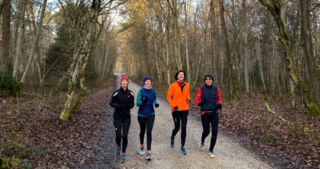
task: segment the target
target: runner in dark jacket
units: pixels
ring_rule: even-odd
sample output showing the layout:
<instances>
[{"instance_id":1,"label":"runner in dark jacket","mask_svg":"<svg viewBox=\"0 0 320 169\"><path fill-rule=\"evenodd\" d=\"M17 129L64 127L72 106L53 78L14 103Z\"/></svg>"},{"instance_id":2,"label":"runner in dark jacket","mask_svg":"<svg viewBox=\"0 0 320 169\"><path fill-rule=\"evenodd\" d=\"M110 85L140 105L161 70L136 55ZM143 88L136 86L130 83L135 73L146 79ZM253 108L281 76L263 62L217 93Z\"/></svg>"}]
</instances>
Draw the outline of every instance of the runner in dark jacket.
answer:
<instances>
[{"instance_id":1,"label":"runner in dark jacket","mask_svg":"<svg viewBox=\"0 0 320 169\"><path fill-rule=\"evenodd\" d=\"M140 128L140 153L142 156L145 152L144 145L144 137L146 129L147 131L147 149L145 157L145 159L150 160L151 160L151 150L152 134L152 130L155 118L155 114L154 105L156 108L160 106L159 105L157 101L156 91L152 88L152 82L151 78L148 76L144 78L144 88L140 89L137 95L137 106L139 106L138 115L138 120Z\"/></svg>"},{"instance_id":2,"label":"runner in dark jacket","mask_svg":"<svg viewBox=\"0 0 320 169\"><path fill-rule=\"evenodd\" d=\"M209 156L212 158L216 157L215 156L213 152L214 147L216 143L218 131L218 127L219 119L218 109L221 109L221 105L222 103L220 93L220 89L213 85L214 77L210 74L206 74L204 77L205 84L198 89L197 95L195 100L196 104L201 107L201 118L203 129L200 148L203 151L204 147L205 138L209 135L210 131L210 125L211 123L211 128L212 134L209 151Z\"/></svg>"},{"instance_id":3,"label":"runner in dark jacket","mask_svg":"<svg viewBox=\"0 0 320 169\"><path fill-rule=\"evenodd\" d=\"M115 108L113 117L114 119L114 124L116 132L116 141L117 147L116 152L116 156L120 156L121 161L124 162L125 160L125 153L128 142L128 135L129 129L131 122L130 109L134 107L134 93L130 90L128 88L129 80L127 76L122 76L121 81L120 79L121 86L120 88L113 92L110 104L111 107ZM122 152L121 149L121 140L122 142ZM121 150L121 155L120 153Z\"/></svg>"}]
</instances>

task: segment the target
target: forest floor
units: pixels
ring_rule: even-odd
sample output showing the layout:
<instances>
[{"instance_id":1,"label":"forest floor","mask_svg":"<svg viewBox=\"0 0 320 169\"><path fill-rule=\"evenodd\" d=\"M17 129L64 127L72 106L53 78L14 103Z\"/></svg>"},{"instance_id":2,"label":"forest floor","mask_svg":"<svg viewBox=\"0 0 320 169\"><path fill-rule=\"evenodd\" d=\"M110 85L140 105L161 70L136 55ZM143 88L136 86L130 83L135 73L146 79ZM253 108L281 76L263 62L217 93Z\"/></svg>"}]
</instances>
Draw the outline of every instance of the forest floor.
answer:
<instances>
[{"instance_id":1,"label":"forest floor","mask_svg":"<svg viewBox=\"0 0 320 169\"><path fill-rule=\"evenodd\" d=\"M112 108L108 105L110 96L114 87L114 79L110 79L96 88L104 90L99 91L96 89L86 95L80 111L76 113L72 114L68 122L62 122L59 118L62 103L64 99L63 94L55 96L49 98L44 96L25 96L18 98L0 98L0 153L3 165L8 164L6 168L50 168L54 169L61 168L113 168L114 162L114 155L113 151L115 146L114 139L114 129L112 121Z\"/></svg>"},{"instance_id":2,"label":"forest floor","mask_svg":"<svg viewBox=\"0 0 320 169\"><path fill-rule=\"evenodd\" d=\"M306 114L305 108L301 107L296 110L291 110L286 99L271 99L259 94L246 98L229 100L223 100L223 109L220 115L219 135L215 150L217 156L214 160L209 158L206 151L199 151L199 140L202 130L200 119L197 106L192 105L189 115L187 130L186 148L189 154L184 156L179 152L180 138L180 131L176 136L176 146L173 150L169 146L169 139L173 124L169 106L165 100L164 94L159 93L160 108L156 109L156 117L153 132L153 140L152 147L153 159L149 161L144 160L143 156L138 154L139 146L139 126L136 119L137 107L132 109L132 121L129 133L129 143L127 151L127 163L120 163L114 156L114 128L112 122L113 109L108 105L111 93L114 89L115 79L110 79L94 91L87 94L80 111L73 114L68 122L60 122L59 117L63 96L57 96L49 98L44 96L25 96L18 98L0 98L0 152L2 163L11 162L12 168L132 168L319 168L320 142L320 116L311 116ZM140 87L137 83L130 82L130 89L136 93ZM277 114L273 114L267 111L264 104L265 100ZM208 149L210 134L206 141L205 147ZM287 121L281 120L279 116L283 117Z\"/></svg>"}]
</instances>

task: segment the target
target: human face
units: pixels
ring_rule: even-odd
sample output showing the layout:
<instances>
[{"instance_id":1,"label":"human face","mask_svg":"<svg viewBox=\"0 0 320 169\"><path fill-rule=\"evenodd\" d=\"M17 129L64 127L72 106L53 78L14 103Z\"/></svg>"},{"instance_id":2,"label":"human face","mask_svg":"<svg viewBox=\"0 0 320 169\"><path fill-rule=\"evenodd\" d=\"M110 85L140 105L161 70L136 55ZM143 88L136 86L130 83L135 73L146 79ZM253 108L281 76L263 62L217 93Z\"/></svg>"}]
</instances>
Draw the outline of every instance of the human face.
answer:
<instances>
[{"instance_id":1,"label":"human face","mask_svg":"<svg viewBox=\"0 0 320 169\"><path fill-rule=\"evenodd\" d=\"M126 80L122 80L121 82L121 86L123 89L127 89L128 87L128 81Z\"/></svg>"},{"instance_id":2,"label":"human face","mask_svg":"<svg viewBox=\"0 0 320 169\"><path fill-rule=\"evenodd\" d=\"M144 84L145 84L146 87L151 87L152 82L150 81L152 80L146 80Z\"/></svg>"},{"instance_id":3,"label":"human face","mask_svg":"<svg viewBox=\"0 0 320 169\"><path fill-rule=\"evenodd\" d=\"M205 84L209 86L211 86L213 82L213 80L209 77L208 76L205 80Z\"/></svg>"},{"instance_id":4,"label":"human face","mask_svg":"<svg viewBox=\"0 0 320 169\"><path fill-rule=\"evenodd\" d=\"M183 81L185 77L184 72L179 72L178 76L178 80L181 81Z\"/></svg>"}]
</instances>

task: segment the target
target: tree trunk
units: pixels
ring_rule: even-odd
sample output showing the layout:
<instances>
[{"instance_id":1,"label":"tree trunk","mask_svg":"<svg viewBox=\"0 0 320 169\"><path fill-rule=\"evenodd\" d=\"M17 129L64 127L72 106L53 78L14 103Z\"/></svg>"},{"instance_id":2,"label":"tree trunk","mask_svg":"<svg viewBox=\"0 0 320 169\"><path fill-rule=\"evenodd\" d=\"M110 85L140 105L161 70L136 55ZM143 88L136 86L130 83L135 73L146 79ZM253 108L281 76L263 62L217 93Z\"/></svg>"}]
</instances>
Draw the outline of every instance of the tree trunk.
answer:
<instances>
[{"instance_id":1,"label":"tree trunk","mask_svg":"<svg viewBox=\"0 0 320 169\"><path fill-rule=\"evenodd\" d=\"M38 47L40 39L41 33L41 29L43 21L43 20L45 13L47 2L47 0L43 0L43 2L40 15L38 26L35 39L31 52L31 54L28 59L27 65L20 81L22 83L24 83L30 67L32 62L33 62L37 47Z\"/></svg>"},{"instance_id":2,"label":"tree trunk","mask_svg":"<svg viewBox=\"0 0 320 169\"><path fill-rule=\"evenodd\" d=\"M287 66L289 75L293 82L295 87L301 87L303 92L303 100L305 104L308 109L310 114L320 114L320 111L319 104L314 100L310 97L309 89L305 82L301 77L296 71L294 66L292 48L291 42L288 37L288 34L286 28L284 19L281 16L281 11L283 7L281 0L271 0L272 4L268 3L270 2L266 0L259 0L261 4L265 6L273 16L274 19L277 24L279 31L279 37L280 41L284 47L284 55L286 59L288 64Z\"/></svg>"},{"instance_id":3,"label":"tree trunk","mask_svg":"<svg viewBox=\"0 0 320 169\"><path fill-rule=\"evenodd\" d=\"M233 67L232 63L230 47L229 40L227 32L226 24L225 20L224 11L225 11L224 6L224 0L219 0L220 12L220 18L221 26L223 37L224 44L225 50L226 62L227 66L224 68L228 69L225 71L227 72L228 84L229 95L231 96L235 96L235 92L233 80Z\"/></svg>"},{"instance_id":4,"label":"tree trunk","mask_svg":"<svg viewBox=\"0 0 320 169\"><path fill-rule=\"evenodd\" d=\"M11 15L11 0L5 0L0 2L1 7L0 14L2 14L2 34L1 51L2 51L0 54L0 72L7 72L8 70L7 62L10 55L10 45L11 33L10 29Z\"/></svg>"},{"instance_id":5,"label":"tree trunk","mask_svg":"<svg viewBox=\"0 0 320 169\"><path fill-rule=\"evenodd\" d=\"M244 74L245 88L246 94L249 94L250 90L249 77L249 68L248 61L249 57L248 40L248 33L247 18L247 1L245 0L243 0L242 5L242 23L243 21L242 30L243 46L244 64L243 69L244 67Z\"/></svg>"},{"instance_id":6,"label":"tree trunk","mask_svg":"<svg viewBox=\"0 0 320 169\"><path fill-rule=\"evenodd\" d=\"M0 14L1 14L3 9L5 5L4 6L5 1L4 3L5 0L0 0Z\"/></svg>"},{"instance_id":7,"label":"tree trunk","mask_svg":"<svg viewBox=\"0 0 320 169\"><path fill-rule=\"evenodd\" d=\"M101 3L94 0L92 3L92 8L90 12L90 19L87 27L85 31L84 30L83 45L84 48L79 48L75 54L79 56L77 61L76 62L75 67L71 74L71 78L69 79L68 86L68 91L66 96L65 101L64 107L60 115L60 119L64 121L67 121L69 117L71 112L74 112L79 110L83 100L85 91L86 91L85 82L85 78L86 66L88 65L88 61L93 51L97 41L99 40L100 34L102 30L100 30L98 35L96 37L96 26L99 12ZM81 89L79 93L77 100L76 98L76 102L72 107L73 94L74 96L76 84L79 79L80 81L80 85Z\"/></svg>"},{"instance_id":8,"label":"tree trunk","mask_svg":"<svg viewBox=\"0 0 320 169\"><path fill-rule=\"evenodd\" d=\"M301 22L301 37L303 42L303 46L304 52L306 58L308 70L309 78L309 86L311 94L312 95L316 95L316 81L317 77L316 70L315 59L313 51L312 38L311 32L310 17L310 0L300 0L300 4Z\"/></svg>"},{"instance_id":9,"label":"tree trunk","mask_svg":"<svg viewBox=\"0 0 320 169\"><path fill-rule=\"evenodd\" d=\"M169 0L167 0L168 5L171 11L172 17L173 36L173 40L174 56L176 64L176 66L180 71L183 67L181 57L179 39L179 27L178 22L179 16L177 0L172 0L172 2L171 4Z\"/></svg>"},{"instance_id":10,"label":"tree trunk","mask_svg":"<svg viewBox=\"0 0 320 169\"><path fill-rule=\"evenodd\" d=\"M263 68L261 55L261 51L260 40L257 40L256 47L256 54L258 58L259 72L261 80L263 86L264 92L265 93L267 92L265 82Z\"/></svg>"},{"instance_id":11,"label":"tree trunk","mask_svg":"<svg viewBox=\"0 0 320 169\"><path fill-rule=\"evenodd\" d=\"M104 56L106 56L104 58L104 62L102 71L102 75L101 78L105 78L105 74L106 70L107 67L106 67L108 60L109 55L109 51L111 43L111 39L109 39L108 42L107 48L106 52Z\"/></svg>"},{"instance_id":12,"label":"tree trunk","mask_svg":"<svg viewBox=\"0 0 320 169\"><path fill-rule=\"evenodd\" d=\"M214 75L217 76L218 74L219 59L218 52L215 42L217 28L215 22L215 15L216 17L215 10L215 0L211 0L210 3L210 24L211 42L211 46L210 44L211 52L211 67L214 72Z\"/></svg>"},{"instance_id":13,"label":"tree trunk","mask_svg":"<svg viewBox=\"0 0 320 169\"><path fill-rule=\"evenodd\" d=\"M167 72L166 70L167 78L167 85L169 86L171 82L171 72L170 51L170 23L171 18L170 17L170 13L168 9L167 20L165 32L166 30L166 64Z\"/></svg>"},{"instance_id":14,"label":"tree trunk","mask_svg":"<svg viewBox=\"0 0 320 169\"><path fill-rule=\"evenodd\" d=\"M19 7L17 12L17 16L20 21L18 21L17 41L16 53L14 59L13 73L13 77L17 80L20 73L19 68L20 64L21 66L20 60L22 57L23 40L25 23L24 19L25 13L26 1L24 0L20 0L22 1L18 2Z\"/></svg>"},{"instance_id":15,"label":"tree trunk","mask_svg":"<svg viewBox=\"0 0 320 169\"><path fill-rule=\"evenodd\" d=\"M143 38L144 42L144 53L145 57L146 65L148 65L145 70L147 71L145 72L143 72L149 75L151 75L151 66L152 68L149 54L149 45L148 38L147 21L147 11L146 2L143 0L138 1L140 2L140 6L143 14L142 17L144 29L144 34Z\"/></svg>"},{"instance_id":16,"label":"tree trunk","mask_svg":"<svg viewBox=\"0 0 320 169\"><path fill-rule=\"evenodd\" d=\"M189 57L188 39L188 29L187 25L188 27L187 22L188 17L187 8L187 0L185 0L184 4L185 18L185 23L184 27L185 33L185 44L186 60L187 73L187 78L190 82L191 79L190 78L190 72Z\"/></svg>"}]
</instances>

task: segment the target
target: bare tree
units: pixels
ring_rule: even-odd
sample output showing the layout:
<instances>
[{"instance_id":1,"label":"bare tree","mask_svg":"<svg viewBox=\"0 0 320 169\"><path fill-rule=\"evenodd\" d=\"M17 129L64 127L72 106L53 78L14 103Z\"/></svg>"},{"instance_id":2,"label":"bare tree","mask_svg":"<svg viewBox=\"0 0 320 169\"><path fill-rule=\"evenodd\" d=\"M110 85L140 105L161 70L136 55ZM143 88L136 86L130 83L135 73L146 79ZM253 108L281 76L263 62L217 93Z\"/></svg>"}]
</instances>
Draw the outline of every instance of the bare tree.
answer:
<instances>
[{"instance_id":1,"label":"bare tree","mask_svg":"<svg viewBox=\"0 0 320 169\"><path fill-rule=\"evenodd\" d=\"M25 16L26 0L22 0L18 2L17 16L19 21L18 20L17 33L17 42L16 51L14 59L13 72L13 77L16 79L18 79L18 77L21 72L20 73L21 67L21 60L23 53L23 41L25 29Z\"/></svg>"},{"instance_id":2,"label":"bare tree","mask_svg":"<svg viewBox=\"0 0 320 169\"><path fill-rule=\"evenodd\" d=\"M301 22L301 34L303 45L304 52L306 59L308 67L309 81L309 86L311 90L310 91L312 95L316 95L317 94L315 89L314 91L314 89L319 87L317 83L317 76L315 63L314 61L315 59L313 51L313 47L311 31L310 17L311 7L310 0L300 0L300 4Z\"/></svg>"},{"instance_id":3,"label":"bare tree","mask_svg":"<svg viewBox=\"0 0 320 169\"><path fill-rule=\"evenodd\" d=\"M243 50L244 66L243 64L244 69L244 73L245 89L246 93L248 94L250 90L249 77L249 64L248 66L249 58L248 40L249 29L248 31L248 26L247 18L248 20L247 11L247 0L242 0L242 28Z\"/></svg>"},{"instance_id":4,"label":"bare tree","mask_svg":"<svg viewBox=\"0 0 320 169\"><path fill-rule=\"evenodd\" d=\"M0 63L1 61L0 68L0 72L6 72L8 71L7 64L8 59L10 55L10 49L11 31L10 32L11 26L10 25L11 19L11 1L9 0L4 0L0 2L1 7L0 14L2 14L2 40L1 44Z\"/></svg>"},{"instance_id":5,"label":"bare tree","mask_svg":"<svg viewBox=\"0 0 320 169\"><path fill-rule=\"evenodd\" d=\"M221 26L223 37L223 41L225 48L224 52L225 54L227 65L225 69L226 69L228 79L228 87L229 95L232 96L236 93L235 92L233 80L233 69L231 55L229 39L226 26L225 18L224 14L225 10L224 5L224 0L219 0L220 12L220 18Z\"/></svg>"},{"instance_id":6,"label":"bare tree","mask_svg":"<svg viewBox=\"0 0 320 169\"><path fill-rule=\"evenodd\" d=\"M30 56L29 56L27 64L22 76L20 82L24 83L27 75L29 71L30 67L32 63L33 62L37 47L39 46L39 44L41 33L42 26L44 15L45 17L45 13L47 2L47 0L43 0L40 16L40 18L37 26L35 40L33 45L32 48Z\"/></svg>"},{"instance_id":7,"label":"bare tree","mask_svg":"<svg viewBox=\"0 0 320 169\"><path fill-rule=\"evenodd\" d=\"M284 47L284 55L288 63L287 67L289 75L295 86L296 87L301 87L304 95L303 98L304 102L309 110L311 114L318 114L320 113L319 104L311 98L309 91L309 89L305 82L301 77L296 71L294 66L292 48L292 44L290 40L289 39L284 19L282 17L281 13L283 6L283 4L281 0L259 0L261 4L265 6L269 11L272 15L277 25L279 32L279 39L282 44Z\"/></svg>"}]
</instances>

